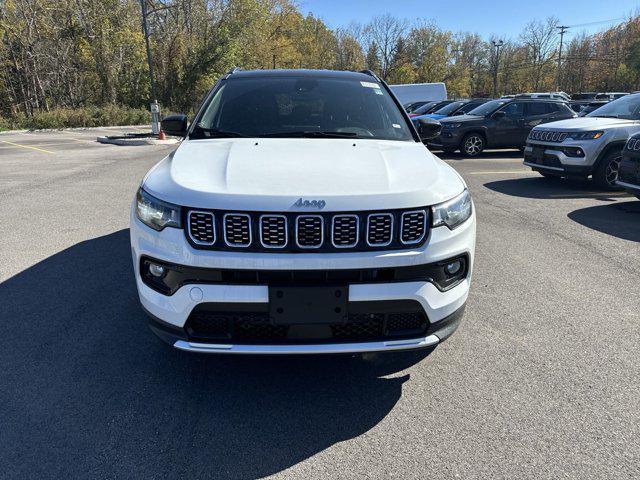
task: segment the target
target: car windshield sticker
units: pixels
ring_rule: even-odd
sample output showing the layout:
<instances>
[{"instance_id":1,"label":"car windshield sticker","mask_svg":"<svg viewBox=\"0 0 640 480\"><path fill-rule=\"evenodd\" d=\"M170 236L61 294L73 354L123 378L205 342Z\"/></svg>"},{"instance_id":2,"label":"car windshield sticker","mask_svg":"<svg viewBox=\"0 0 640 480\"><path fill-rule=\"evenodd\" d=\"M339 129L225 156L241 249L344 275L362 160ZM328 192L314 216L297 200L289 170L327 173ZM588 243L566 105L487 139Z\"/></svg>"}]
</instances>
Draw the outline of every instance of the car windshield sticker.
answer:
<instances>
[{"instance_id":1,"label":"car windshield sticker","mask_svg":"<svg viewBox=\"0 0 640 480\"><path fill-rule=\"evenodd\" d=\"M360 82L363 87L378 89L381 87L376 83L362 81Z\"/></svg>"}]
</instances>

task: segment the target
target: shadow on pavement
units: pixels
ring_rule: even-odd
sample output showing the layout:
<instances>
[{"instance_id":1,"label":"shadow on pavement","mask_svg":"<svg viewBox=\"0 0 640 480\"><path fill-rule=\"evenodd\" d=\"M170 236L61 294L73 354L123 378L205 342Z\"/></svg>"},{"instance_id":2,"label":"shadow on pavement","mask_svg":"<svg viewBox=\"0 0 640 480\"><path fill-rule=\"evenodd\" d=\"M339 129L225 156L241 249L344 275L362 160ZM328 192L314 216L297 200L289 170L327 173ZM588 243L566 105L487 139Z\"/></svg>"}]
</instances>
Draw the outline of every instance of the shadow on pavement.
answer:
<instances>
[{"instance_id":1,"label":"shadow on pavement","mask_svg":"<svg viewBox=\"0 0 640 480\"><path fill-rule=\"evenodd\" d=\"M361 435L379 423L389 413L401 396L402 385L410 376L382 377L403 370L427 356L429 351L380 357L228 357L187 354L160 343L146 327L146 319L139 306L131 266L128 230L124 230L77 244L0 283L0 386L0 462L3 466L3 478L172 478L176 477L253 478L276 473L308 458L338 442Z\"/></svg>"},{"instance_id":2,"label":"shadow on pavement","mask_svg":"<svg viewBox=\"0 0 640 480\"><path fill-rule=\"evenodd\" d=\"M532 177L512 179L489 182L484 184L485 188L504 194L519 197L537 199L558 199L581 198L591 198L604 201L615 201L615 199L630 197L632 196L623 191L605 191L599 190L591 181L587 180L552 178L541 177Z\"/></svg>"},{"instance_id":3,"label":"shadow on pavement","mask_svg":"<svg viewBox=\"0 0 640 480\"><path fill-rule=\"evenodd\" d=\"M575 210L567 215L570 219L591 229L616 237L631 241L640 242L640 201L627 202L596 206Z\"/></svg>"}]
</instances>

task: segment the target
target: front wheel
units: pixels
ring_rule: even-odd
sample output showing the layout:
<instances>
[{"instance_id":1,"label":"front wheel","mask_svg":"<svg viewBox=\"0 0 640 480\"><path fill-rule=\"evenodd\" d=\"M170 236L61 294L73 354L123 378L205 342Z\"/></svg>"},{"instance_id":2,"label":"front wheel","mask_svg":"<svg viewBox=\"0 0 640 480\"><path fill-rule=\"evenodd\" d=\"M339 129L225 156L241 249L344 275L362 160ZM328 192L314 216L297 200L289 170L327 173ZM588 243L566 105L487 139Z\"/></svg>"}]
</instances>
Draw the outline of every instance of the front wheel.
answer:
<instances>
[{"instance_id":1,"label":"front wheel","mask_svg":"<svg viewBox=\"0 0 640 480\"><path fill-rule=\"evenodd\" d=\"M465 136L462 141L461 151L465 156L472 157L478 156L484 150L485 146L485 141L481 134L475 133L470 133Z\"/></svg>"},{"instance_id":2,"label":"front wheel","mask_svg":"<svg viewBox=\"0 0 640 480\"><path fill-rule=\"evenodd\" d=\"M593 175L593 180L596 184L599 187L606 190L620 190L621 188L615 184L618 175L618 171L622 156L622 152L619 150L614 150L607 153L600 163Z\"/></svg>"}]
</instances>

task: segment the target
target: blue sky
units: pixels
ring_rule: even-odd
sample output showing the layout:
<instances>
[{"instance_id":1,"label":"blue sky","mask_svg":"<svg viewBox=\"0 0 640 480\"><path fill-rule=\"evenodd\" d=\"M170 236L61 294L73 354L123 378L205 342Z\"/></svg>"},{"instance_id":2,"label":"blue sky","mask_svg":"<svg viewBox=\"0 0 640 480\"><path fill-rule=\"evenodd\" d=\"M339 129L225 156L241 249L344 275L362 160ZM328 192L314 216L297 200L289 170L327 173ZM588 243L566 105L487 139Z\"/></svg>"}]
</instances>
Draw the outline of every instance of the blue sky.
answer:
<instances>
[{"instance_id":1,"label":"blue sky","mask_svg":"<svg viewBox=\"0 0 640 480\"><path fill-rule=\"evenodd\" d=\"M640 12L640 0L536 0L532 1L504 0L456 0L452 1L416 0L297 0L302 13L311 13L320 17L332 28L348 25L350 21L365 23L372 17L387 12L401 18L435 20L440 27L447 30L476 32L487 38L493 34L506 39L516 37L526 23L533 19L543 19L548 16L554 15L565 25L576 25L623 17L635 12ZM592 32L602 30L613 23L582 26L571 29L575 33L583 31Z\"/></svg>"}]
</instances>

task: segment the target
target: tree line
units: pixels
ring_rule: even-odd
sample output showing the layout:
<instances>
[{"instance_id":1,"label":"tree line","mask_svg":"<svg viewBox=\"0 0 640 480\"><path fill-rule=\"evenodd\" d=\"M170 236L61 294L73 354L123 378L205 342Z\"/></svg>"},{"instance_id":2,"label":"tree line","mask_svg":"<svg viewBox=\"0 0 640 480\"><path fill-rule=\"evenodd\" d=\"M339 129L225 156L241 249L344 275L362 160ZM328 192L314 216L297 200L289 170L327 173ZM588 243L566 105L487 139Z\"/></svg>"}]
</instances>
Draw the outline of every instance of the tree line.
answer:
<instances>
[{"instance_id":1,"label":"tree line","mask_svg":"<svg viewBox=\"0 0 640 480\"><path fill-rule=\"evenodd\" d=\"M483 38L474 33L443 30L434 21L410 21L388 14L372 18L369 22L332 29L312 14L304 14L293 0L146 0L150 41L157 96L165 111L192 111L216 79L235 65L246 69L277 68L371 69L390 83L445 82L451 97L491 96L496 78L497 94L555 90L559 39L557 18L530 21L516 38ZM151 94L139 0L0 0L0 92L0 117L6 119L26 118L61 109L71 111L92 107L147 109ZM638 89L640 70L640 19L636 15L600 33L565 35L560 87L564 91L633 91ZM502 48L495 49L492 42L503 40Z\"/></svg>"}]
</instances>

